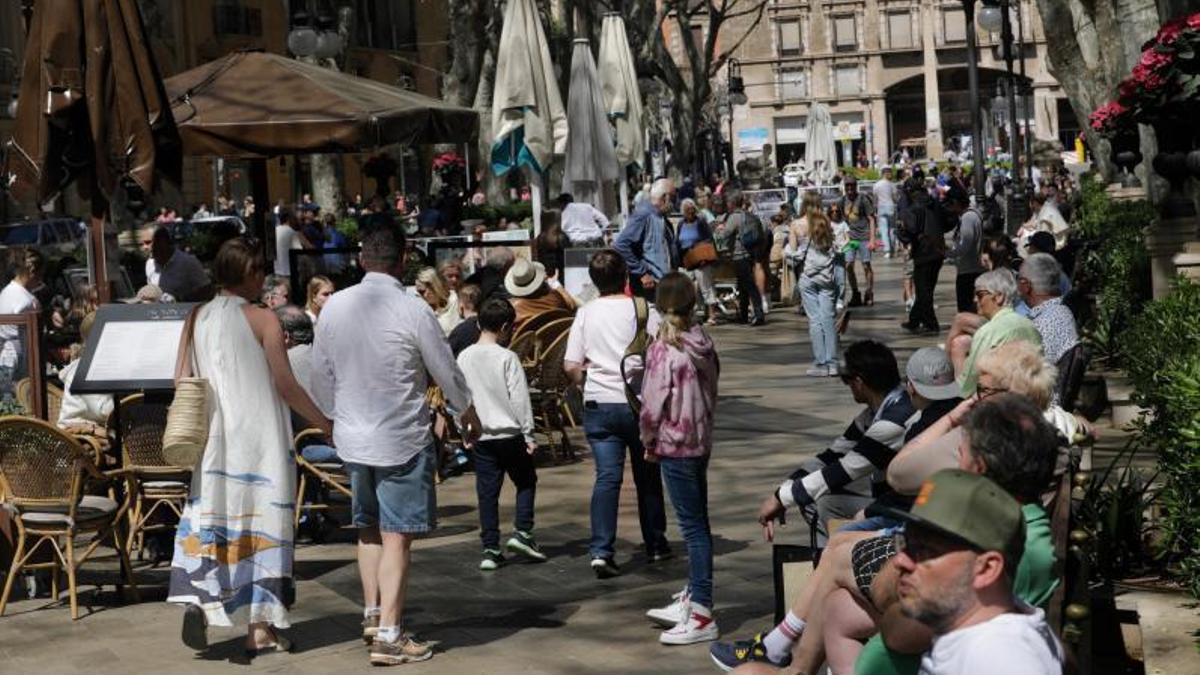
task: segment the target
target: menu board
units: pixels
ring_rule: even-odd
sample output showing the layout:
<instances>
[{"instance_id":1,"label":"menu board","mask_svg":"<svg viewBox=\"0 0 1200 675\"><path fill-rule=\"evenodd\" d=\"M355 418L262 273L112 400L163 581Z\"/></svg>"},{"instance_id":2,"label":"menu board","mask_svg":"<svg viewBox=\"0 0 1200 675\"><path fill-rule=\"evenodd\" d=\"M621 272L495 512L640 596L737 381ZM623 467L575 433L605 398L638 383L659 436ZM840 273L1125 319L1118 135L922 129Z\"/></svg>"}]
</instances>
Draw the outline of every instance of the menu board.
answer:
<instances>
[{"instance_id":1,"label":"menu board","mask_svg":"<svg viewBox=\"0 0 1200 675\"><path fill-rule=\"evenodd\" d=\"M157 303L153 304L109 304L98 308L95 322L85 346L71 389L73 393L116 393L173 389L177 354L185 322L195 303Z\"/></svg>"}]
</instances>

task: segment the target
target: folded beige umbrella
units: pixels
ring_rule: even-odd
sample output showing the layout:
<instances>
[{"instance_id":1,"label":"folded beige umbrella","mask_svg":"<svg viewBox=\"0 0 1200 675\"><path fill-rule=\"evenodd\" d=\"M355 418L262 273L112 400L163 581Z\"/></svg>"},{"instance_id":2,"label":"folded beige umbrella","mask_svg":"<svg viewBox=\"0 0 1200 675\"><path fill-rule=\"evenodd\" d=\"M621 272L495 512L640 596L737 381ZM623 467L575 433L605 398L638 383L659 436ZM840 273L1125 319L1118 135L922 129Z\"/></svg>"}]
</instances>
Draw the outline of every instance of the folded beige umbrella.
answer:
<instances>
[{"instance_id":1,"label":"folded beige umbrella","mask_svg":"<svg viewBox=\"0 0 1200 675\"><path fill-rule=\"evenodd\" d=\"M491 163L494 174L500 177L516 167L525 166L531 171L531 188L535 234L540 232L541 202L541 178L555 157L565 152L568 129L566 116L550 58L548 45L534 0L508 0L499 46L492 106L492 128L494 139L491 150Z\"/></svg>"},{"instance_id":2,"label":"folded beige umbrella","mask_svg":"<svg viewBox=\"0 0 1200 675\"><path fill-rule=\"evenodd\" d=\"M616 155L622 170L631 165L640 166L644 159L644 138L642 102L632 52L629 45L623 20L619 14L612 13L605 16L602 26L599 52L598 69L607 113L615 125ZM620 184L622 207L622 212L628 215L628 187L622 171Z\"/></svg>"},{"instance_id":3,"label":"folded beige umbrella","mask_svg":"<svg viewBox=\"0 0 1200 675\"><path fill-rule=\"evenodd\" d=\"M566 152L563 191L572 194L576 200L589 203L601 210L607 210L604 205L605 187L617 179L620 172L614 149L613 129L607 117L602 94L589 42L585 39L575 39L573 49L568 107L568 117L570 128Z\"/></svg>"}]
</instances>

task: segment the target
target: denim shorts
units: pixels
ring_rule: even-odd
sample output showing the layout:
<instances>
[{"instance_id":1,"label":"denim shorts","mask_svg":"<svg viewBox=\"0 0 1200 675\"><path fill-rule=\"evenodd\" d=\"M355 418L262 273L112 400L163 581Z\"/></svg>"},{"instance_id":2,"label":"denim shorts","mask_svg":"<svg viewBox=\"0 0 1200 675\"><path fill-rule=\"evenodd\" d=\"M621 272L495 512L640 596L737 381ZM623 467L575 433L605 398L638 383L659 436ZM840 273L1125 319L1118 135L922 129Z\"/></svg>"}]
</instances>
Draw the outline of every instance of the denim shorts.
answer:
<instances>
[{"instance_id":1,"label":"denim shorts","mask_svg":"<svg viewBox=\"0 0 1200 675\"><path fill-rule=\"evenodd\" d=\"M865 264L871 263L872 257L868 244L869 242L865 240L853 240L858 243L858 247L851 247L845 250L845 257L847 265L851 264L857 260Z\"/></svg>"},{"instance_id":2,"label":"denim shorts","mask_svg":"<svg viewBox=\"0 0 1200 675\"><path fill-rule=\"evenodd\" d=\"M378 527L382 532L406 534L427 533L436 527L436 492L434 486L434 474L436 467L436 450L431 444L403 465L379 467L346 462L345 467L351 478L353 525L357 528Z\"/></svg>"}]
</instances>

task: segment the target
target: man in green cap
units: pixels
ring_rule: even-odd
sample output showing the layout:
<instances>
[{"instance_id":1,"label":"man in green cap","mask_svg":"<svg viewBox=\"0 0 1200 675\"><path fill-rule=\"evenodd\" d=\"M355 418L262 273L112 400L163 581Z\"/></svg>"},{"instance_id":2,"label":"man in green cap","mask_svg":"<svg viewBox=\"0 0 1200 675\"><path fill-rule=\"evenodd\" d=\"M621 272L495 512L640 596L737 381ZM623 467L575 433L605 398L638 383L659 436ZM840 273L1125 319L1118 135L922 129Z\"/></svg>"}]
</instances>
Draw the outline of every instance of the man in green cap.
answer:
<instances>
[{"instance_id":1,"label":"man in green cap","mask_svg":"<svg viewBox=\"0 0 1200 675\"><path fill-rule=\"evenodd\" d=\"M921 659L921 673L928 675L970 673L977 675L993 673L1055 674L1062 673L1063 649L1045 621L1044 612L1014 599L1013 576L1024 549L1024 521L1020 504L990 479L958 469L945 469L935 474L924 483L911 511L890 514L907 522L904 532L896 535L897 594L903 614L929 627L935 635L932 647Z\"/></svg>"}]
</instances>

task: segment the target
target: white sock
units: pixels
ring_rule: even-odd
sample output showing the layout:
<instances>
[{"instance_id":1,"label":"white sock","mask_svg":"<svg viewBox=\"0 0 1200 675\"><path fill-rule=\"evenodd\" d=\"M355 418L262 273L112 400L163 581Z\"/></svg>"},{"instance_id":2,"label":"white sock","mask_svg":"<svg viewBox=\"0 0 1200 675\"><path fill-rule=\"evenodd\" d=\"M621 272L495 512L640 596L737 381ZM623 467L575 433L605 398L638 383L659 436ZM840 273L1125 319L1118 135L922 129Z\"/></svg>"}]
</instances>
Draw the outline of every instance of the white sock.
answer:
<instances>
[{"instance_id":1,"label":"white sock","mask_svg":"<svg viewBox=\"0 0 1200 675\"><path fill-rule=\"evenodd\" d=\"M381 608L377 606L369 606L364 608L364 613L363 611L364 618L369 618L373 616L379 616L381 613Z\"/></svg>"},{"instance_id":2,"label":"white sock","mask_svg":"<svg viewBox=\"0 0 1200 675\"><path fill-rule=\"evenodd\" d=\"M383 627L381 626L376 637L376 640L392 643L397 642L402 634L399 626L393 626Z\"/></svg>"},{"instance_id":3,"label":"white sock","mask_svg":"<svg viewBox=\"0 0 1200 675\"><path fill-rule=\"evenodd\" d=\"M789 611L784 620L763 639L763 644L771 661L778 663L784 659L798 640L806 625L805 621Z\"/></svg>"}]
</instances>

